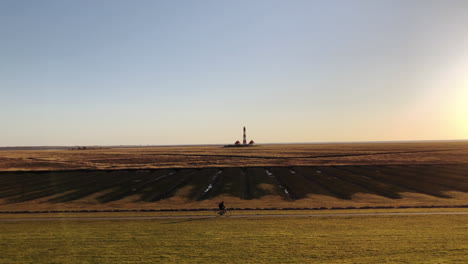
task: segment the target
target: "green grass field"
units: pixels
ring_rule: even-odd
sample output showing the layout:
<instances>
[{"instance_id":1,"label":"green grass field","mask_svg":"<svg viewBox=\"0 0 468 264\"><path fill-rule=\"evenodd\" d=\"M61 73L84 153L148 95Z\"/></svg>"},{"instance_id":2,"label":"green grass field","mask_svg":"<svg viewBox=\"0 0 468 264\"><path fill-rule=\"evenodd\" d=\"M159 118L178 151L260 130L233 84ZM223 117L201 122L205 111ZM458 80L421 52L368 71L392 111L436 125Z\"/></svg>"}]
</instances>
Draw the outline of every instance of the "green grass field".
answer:
<instances>
[{"instance_id":1,"label":"green grass field","mask_svg":"<svg viewBox=\"0 0 468 264\"><path fill-rule=\"evenodd\" d=\"M0 250L1 254L0 263L209 263L416 263L466 263L468 259L468 215L434 215L430 216L405 216L339 217L333 216L317 218L301 217L228 218L139 220L97 221L39 221L1 222L0 227Z\"/></svg>"}]
</instances>

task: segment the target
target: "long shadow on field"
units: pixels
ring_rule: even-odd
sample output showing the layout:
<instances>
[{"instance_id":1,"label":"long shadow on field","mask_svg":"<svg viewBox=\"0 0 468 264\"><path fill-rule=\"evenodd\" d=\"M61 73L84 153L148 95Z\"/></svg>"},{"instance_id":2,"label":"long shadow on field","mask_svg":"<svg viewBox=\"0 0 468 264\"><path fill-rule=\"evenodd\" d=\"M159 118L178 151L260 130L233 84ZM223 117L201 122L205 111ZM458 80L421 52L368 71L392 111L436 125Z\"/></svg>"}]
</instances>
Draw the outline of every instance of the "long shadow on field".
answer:
<instances>
[{"instance_id":1,"label":"long shadow on field","mask_svg":"<svg viewBox=\"0 0 468 264\"><path fill-rule=\"evenodd\" d=\"M468 192L468 164L457 165L412 165L390 166L344 166L245 168L227 168L135 170L103 171L35 172L0 172L0 198L7 203L16 203L37 200L44 202L63 203L78 200L90 202L107 203L123 200L130 202L155 202L167 199L179 199L183 201L198 201L220 197L231 196L246 200L259 199L268 195L279 196L286 200L295 200L305 198L312 194L317 194L344 199L351 199L355 193L367 193L398 200L403 192L419 193L440 198L449 198L448 191Z\"/></svg>"}]
</instances>

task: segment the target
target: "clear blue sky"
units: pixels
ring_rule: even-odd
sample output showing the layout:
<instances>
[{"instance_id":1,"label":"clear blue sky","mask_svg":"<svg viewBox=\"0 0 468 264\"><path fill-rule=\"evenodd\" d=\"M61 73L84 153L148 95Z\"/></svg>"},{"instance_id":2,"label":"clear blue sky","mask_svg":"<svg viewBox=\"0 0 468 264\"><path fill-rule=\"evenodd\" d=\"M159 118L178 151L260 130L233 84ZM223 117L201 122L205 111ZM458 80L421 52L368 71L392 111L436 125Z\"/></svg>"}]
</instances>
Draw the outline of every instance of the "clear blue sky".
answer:
<instances>
[{"instance_id":1,"label":"clear blue sky","mask_svg":"<svg viewBox=\"0 0 468 264\"><path fill-rule=\"evenodd\" d=\"M393 0L345 1L255 1L186 1L50 0L44 1L0 0L0 146L39 145L186 144L232 143L242 137L242 126L247 126L248 138L260 142L292 142L457 139L468 139L468 1Z\"/></svg>"}]
</instances>

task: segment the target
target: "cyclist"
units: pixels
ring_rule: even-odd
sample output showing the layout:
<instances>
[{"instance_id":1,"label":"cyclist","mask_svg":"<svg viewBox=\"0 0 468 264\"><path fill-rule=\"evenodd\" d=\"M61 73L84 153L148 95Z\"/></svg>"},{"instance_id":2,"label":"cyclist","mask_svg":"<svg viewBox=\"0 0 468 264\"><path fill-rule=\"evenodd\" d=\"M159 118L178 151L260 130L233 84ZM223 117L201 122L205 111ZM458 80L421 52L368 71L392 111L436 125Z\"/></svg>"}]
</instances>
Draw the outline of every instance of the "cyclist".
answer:
<instances>
[{"instance_id":1,"label":"cyclist","mask_svg":"<svg viewBox=\"0 0 468 264\"><path fill-rule=\"evenodd\" d=\"M219 203L218 206L219 210L219 214L222 215L226 213L226 208L224 204L224 201L223 201Z\"/></svg>"}]
</instances>

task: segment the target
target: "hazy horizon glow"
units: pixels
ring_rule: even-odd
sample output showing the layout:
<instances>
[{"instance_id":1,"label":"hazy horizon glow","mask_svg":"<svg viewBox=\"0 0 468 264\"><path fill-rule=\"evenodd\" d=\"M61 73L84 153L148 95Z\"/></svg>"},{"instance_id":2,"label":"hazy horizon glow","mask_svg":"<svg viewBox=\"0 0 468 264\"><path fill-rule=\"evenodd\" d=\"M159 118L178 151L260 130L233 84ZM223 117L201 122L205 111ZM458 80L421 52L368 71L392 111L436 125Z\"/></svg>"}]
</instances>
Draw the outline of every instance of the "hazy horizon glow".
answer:
<instances>
[{"instance_id":1,"label":"hazy horizon glow","mask_svg":"<svg viewBox=\"0 0 468 264\"><path fill-rule=\"evenodd\" d=\"M267 0L241 1L120 1L116 0L82 1L23 1L5 0L0 2L0 120L0 146L57 145L116 145L223 144L242 139L242 127L246 125L248 138L259 142L319 142L468 139L468 1L397 0L311 1L300 0L284 1Z\"/></svg>"}]
</instances>

